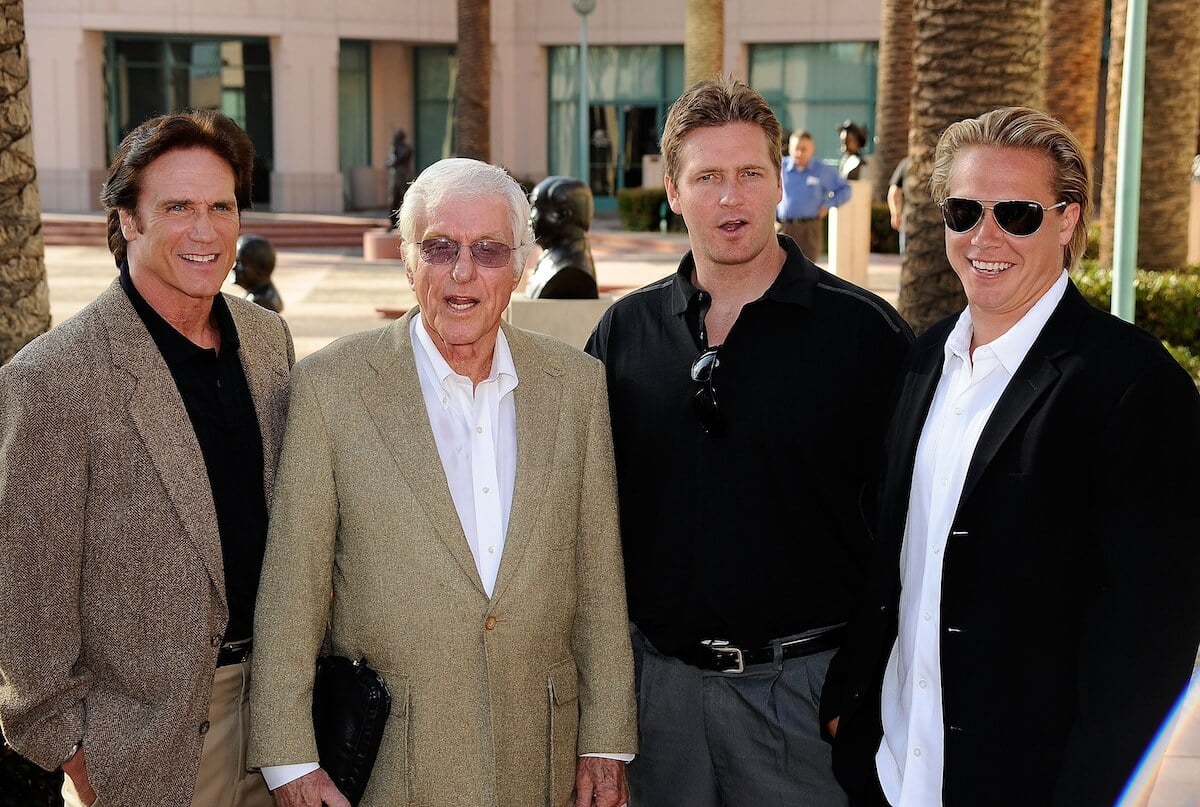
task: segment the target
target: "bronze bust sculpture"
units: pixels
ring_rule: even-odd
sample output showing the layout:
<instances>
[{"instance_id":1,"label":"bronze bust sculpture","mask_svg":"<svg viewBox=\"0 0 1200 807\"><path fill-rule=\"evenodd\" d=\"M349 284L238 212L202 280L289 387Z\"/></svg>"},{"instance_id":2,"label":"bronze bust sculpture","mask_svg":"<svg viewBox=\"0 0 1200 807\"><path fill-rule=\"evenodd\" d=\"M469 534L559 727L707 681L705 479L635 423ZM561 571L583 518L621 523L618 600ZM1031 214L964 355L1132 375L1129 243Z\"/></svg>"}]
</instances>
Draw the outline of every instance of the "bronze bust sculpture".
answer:
<instances>
[{"instance_id":1,"label":"bronze bust sculpture","mask_svg":"<svg viewBox=\"0 0 1200 807\"><path fill-rule=\"evenodd\" d=\"M237 259L234 265L235 284L247 289L246 299L272 311L279 312L283 311L283 303L278 291L270 279L276 263L276 253L270 241L263 237L251 234L243 234L237 240Z\"/></svg>"},{"instance_id":2,"label":"bronze bust sculpture","mask_svg":"<svg viewBox=\"0 0 1200 807\"><path fill-rule=\"evenodd\" d=\"M538 183L530 194L532 208L531 225L537 242L543 249L526 288L527 297L546 299L595 299L599 296L594 265L586 233L592 221L593 201L590 189L578 179L562 176L550 176Z\"/></svg>"}]
</instances>

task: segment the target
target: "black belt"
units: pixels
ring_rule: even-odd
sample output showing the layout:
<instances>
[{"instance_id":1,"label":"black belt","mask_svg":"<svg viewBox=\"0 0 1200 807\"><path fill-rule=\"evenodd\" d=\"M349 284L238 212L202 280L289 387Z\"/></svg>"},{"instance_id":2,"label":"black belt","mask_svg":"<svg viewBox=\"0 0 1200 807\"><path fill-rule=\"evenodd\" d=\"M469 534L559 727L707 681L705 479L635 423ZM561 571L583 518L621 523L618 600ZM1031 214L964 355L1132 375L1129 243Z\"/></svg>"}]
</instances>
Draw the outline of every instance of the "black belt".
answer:
<instances>
[{"instance_id":1,"label":"black belt","mask_svg":"<svg viewBox=\"0 0 1200 807\"><path fill-rule=\"evenodd\" d=\"M220 648L217 661L217 667L221 667L236 664L240 664L248 660L251 654L252 646L252 639L242 640L242 641L224 644Z\"/></svg>"},{"instance_id":2,"label":"black belt","mask_svg":"<svg viewBox=\"0 0 1200 807\"><path fill-rule=\"evenodd\" d=\"M811 217L807 218L788 218L780 219L779 221L784 224L799 223L817 221L819 217Z\"/></svg>"},{"instance_id":3,"label":"black belt","mask_svg":"<svg viewBox=\"0 0 1200 807\"><path fill-rule=\"evenodd\" d=\"M698 668L729 673L740 673L750 666L759 664L774 663L776 650L774 644L752 649L745 649L729 644L726 640L710 639L685 649L674 655L678 659ZM811 655L840 647L846 626L842 624L808 632L781 642L782 661Z\"/></svg>"}]
</instances>

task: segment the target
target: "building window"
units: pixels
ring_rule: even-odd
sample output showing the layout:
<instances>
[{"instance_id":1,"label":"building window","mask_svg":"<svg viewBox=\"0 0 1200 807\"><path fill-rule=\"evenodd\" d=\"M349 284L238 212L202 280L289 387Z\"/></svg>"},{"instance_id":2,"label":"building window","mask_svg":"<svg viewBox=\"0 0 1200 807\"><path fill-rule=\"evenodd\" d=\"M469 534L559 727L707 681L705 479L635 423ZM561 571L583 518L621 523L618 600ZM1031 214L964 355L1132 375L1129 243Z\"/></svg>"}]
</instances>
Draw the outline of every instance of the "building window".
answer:
<instances>
[{"instance_id":1,"label":"building window","mask_svg":"<svg viewBox=\"0 0 1200 807\"><path fill-rule=\"evenodd\" d=\"M875 119L876 87L878 44L874 42L812 43L752 45L749 50L750 64L750 83L772 106L787 133L796 129L805 129L812 133L818 158L836 163L840 152L838 126L849 118L868 129L867 152L871 150L871 137Z\"/></svg>"},{"instance_id":2,"label":"building window","mask_svg":"<svg viewBox=\"0 0 1200 807\"><path fill-rule=\"evenodd\" d=\"M338 87L339 167L343 177L344 209L349 210L359 208L351 188L354 169L367 167L371 165L370 72L370 42L343 40L339 44Z\"/></svg>"},{"instance_id":3,"label":"building window","mask_svg":"<svg viewBox=\"0 0 1200 807\"><path fill-rule=\"evenodd\" d=\"M615 192L624 187L640 187L644 184L661 185L661 177L656 171L649 177L643 172L659 152L659 142L666 111L683 90L683 48L679 46L593 46L588 48L588 150L590 184L599 209L612 209ZM551 174L579 176L579 49L576 45L549 48L549 111L548 166Z\"/></svg>"},{"instance_id":4,"label":"building window","mask_svg":"<svg viewBox=\"0 0 1200 807\"><path fill-rule=\"evenodd\" d=\"M151 117L192 108L220 109L245 129L255 146L256 156L253 178L253 202L269 203L269 177L273 162L273 126L269 46L265 39L235 39L167 37L110 34L106 37L108 98L107 154L110 162L120 141L134 128Z\"/></svg>"},{"instance_id":5,"label":"building window","mask_svg":"<svg viewBox=\"0 0 1200 807\"><path fill-rule=\"evenodd\" d=\"M454 153L454 96L457 73L457 59L454 47L448 46L414 47L415 104L415 168L418 173L433 163Z\"/></svg>"}]
</instances>

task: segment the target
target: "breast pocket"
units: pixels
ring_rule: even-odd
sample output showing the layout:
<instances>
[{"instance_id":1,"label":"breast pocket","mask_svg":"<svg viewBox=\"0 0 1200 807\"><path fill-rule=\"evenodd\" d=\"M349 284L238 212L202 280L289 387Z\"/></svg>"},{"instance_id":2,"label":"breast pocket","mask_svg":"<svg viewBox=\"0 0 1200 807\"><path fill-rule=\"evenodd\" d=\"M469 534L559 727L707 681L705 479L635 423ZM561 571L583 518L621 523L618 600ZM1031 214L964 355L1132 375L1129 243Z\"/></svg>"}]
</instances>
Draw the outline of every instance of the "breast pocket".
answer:
<instances>
[{"instance_id":1,"label":"breast pocket","mask_svg":"<svg viewBox=\"0 0 1200 807\"><path fill-rule=\"evenodd\" d=\"M569 804L575 781L577 740L579 717L578 690L578 673L573 659L566 659L548 670L548 703L549 715L547 757L549 772L549 806L560 807Z\"/></svg>"}]
</instances>

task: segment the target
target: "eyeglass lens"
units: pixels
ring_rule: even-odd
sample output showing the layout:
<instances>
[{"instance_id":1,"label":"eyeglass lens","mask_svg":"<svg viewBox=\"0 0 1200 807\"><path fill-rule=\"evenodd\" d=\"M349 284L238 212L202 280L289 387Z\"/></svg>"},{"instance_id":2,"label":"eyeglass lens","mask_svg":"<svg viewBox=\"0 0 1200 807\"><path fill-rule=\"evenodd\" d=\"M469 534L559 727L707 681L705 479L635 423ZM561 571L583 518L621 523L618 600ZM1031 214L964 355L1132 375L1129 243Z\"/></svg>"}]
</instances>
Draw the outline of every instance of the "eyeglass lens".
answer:
<instances>
[{"instance_id":1,"label":"eyeglass lens","mask_svg":"<svg viewBox=\"0 0 1200 807\"><path fill-rule=\"evenodd\" d=\"M473 260L477 265L487 268L500 268L508 265L514 248L500 242L488 240L481 240L468 245ZM421 258L432 265L445 265L457 261L462 245L454 240L443 238L433 238L420 242Z\"/></svg>"},{"instance_id":2,"label":"eyeglass lens","mask_svg":"<svg viewBox=\"0 0 1200 807\"><path fill-rule=\"evenodd\" d=\"M965 233L977 226L982 218L986 207L990 207L996 222L1004 231L1014 236L1023 237L1031 235L1038 231L1043 221L1045 208L1039 203L1031 201L1002 201L986 206L978 200L951 197L942 202L943 217L947 228L958 233ZM1051 208L1061 206L1066 203L1059 203Z\"/></svg>"},{"instance_id":3,"label":"eyeglass lens","mask_svg":"<svg viewBox=\"0 0 1200 807\"><path fill-rule=\"evenodd\" d=\"M691 369L691 377L699 386L692 400L694 411L705 433L711 436L717 436L723 433L724 425L714 384L714 372L719 366L719 348L713 348L703 352L693 363Z\"/></svg>"}]
</instances>

